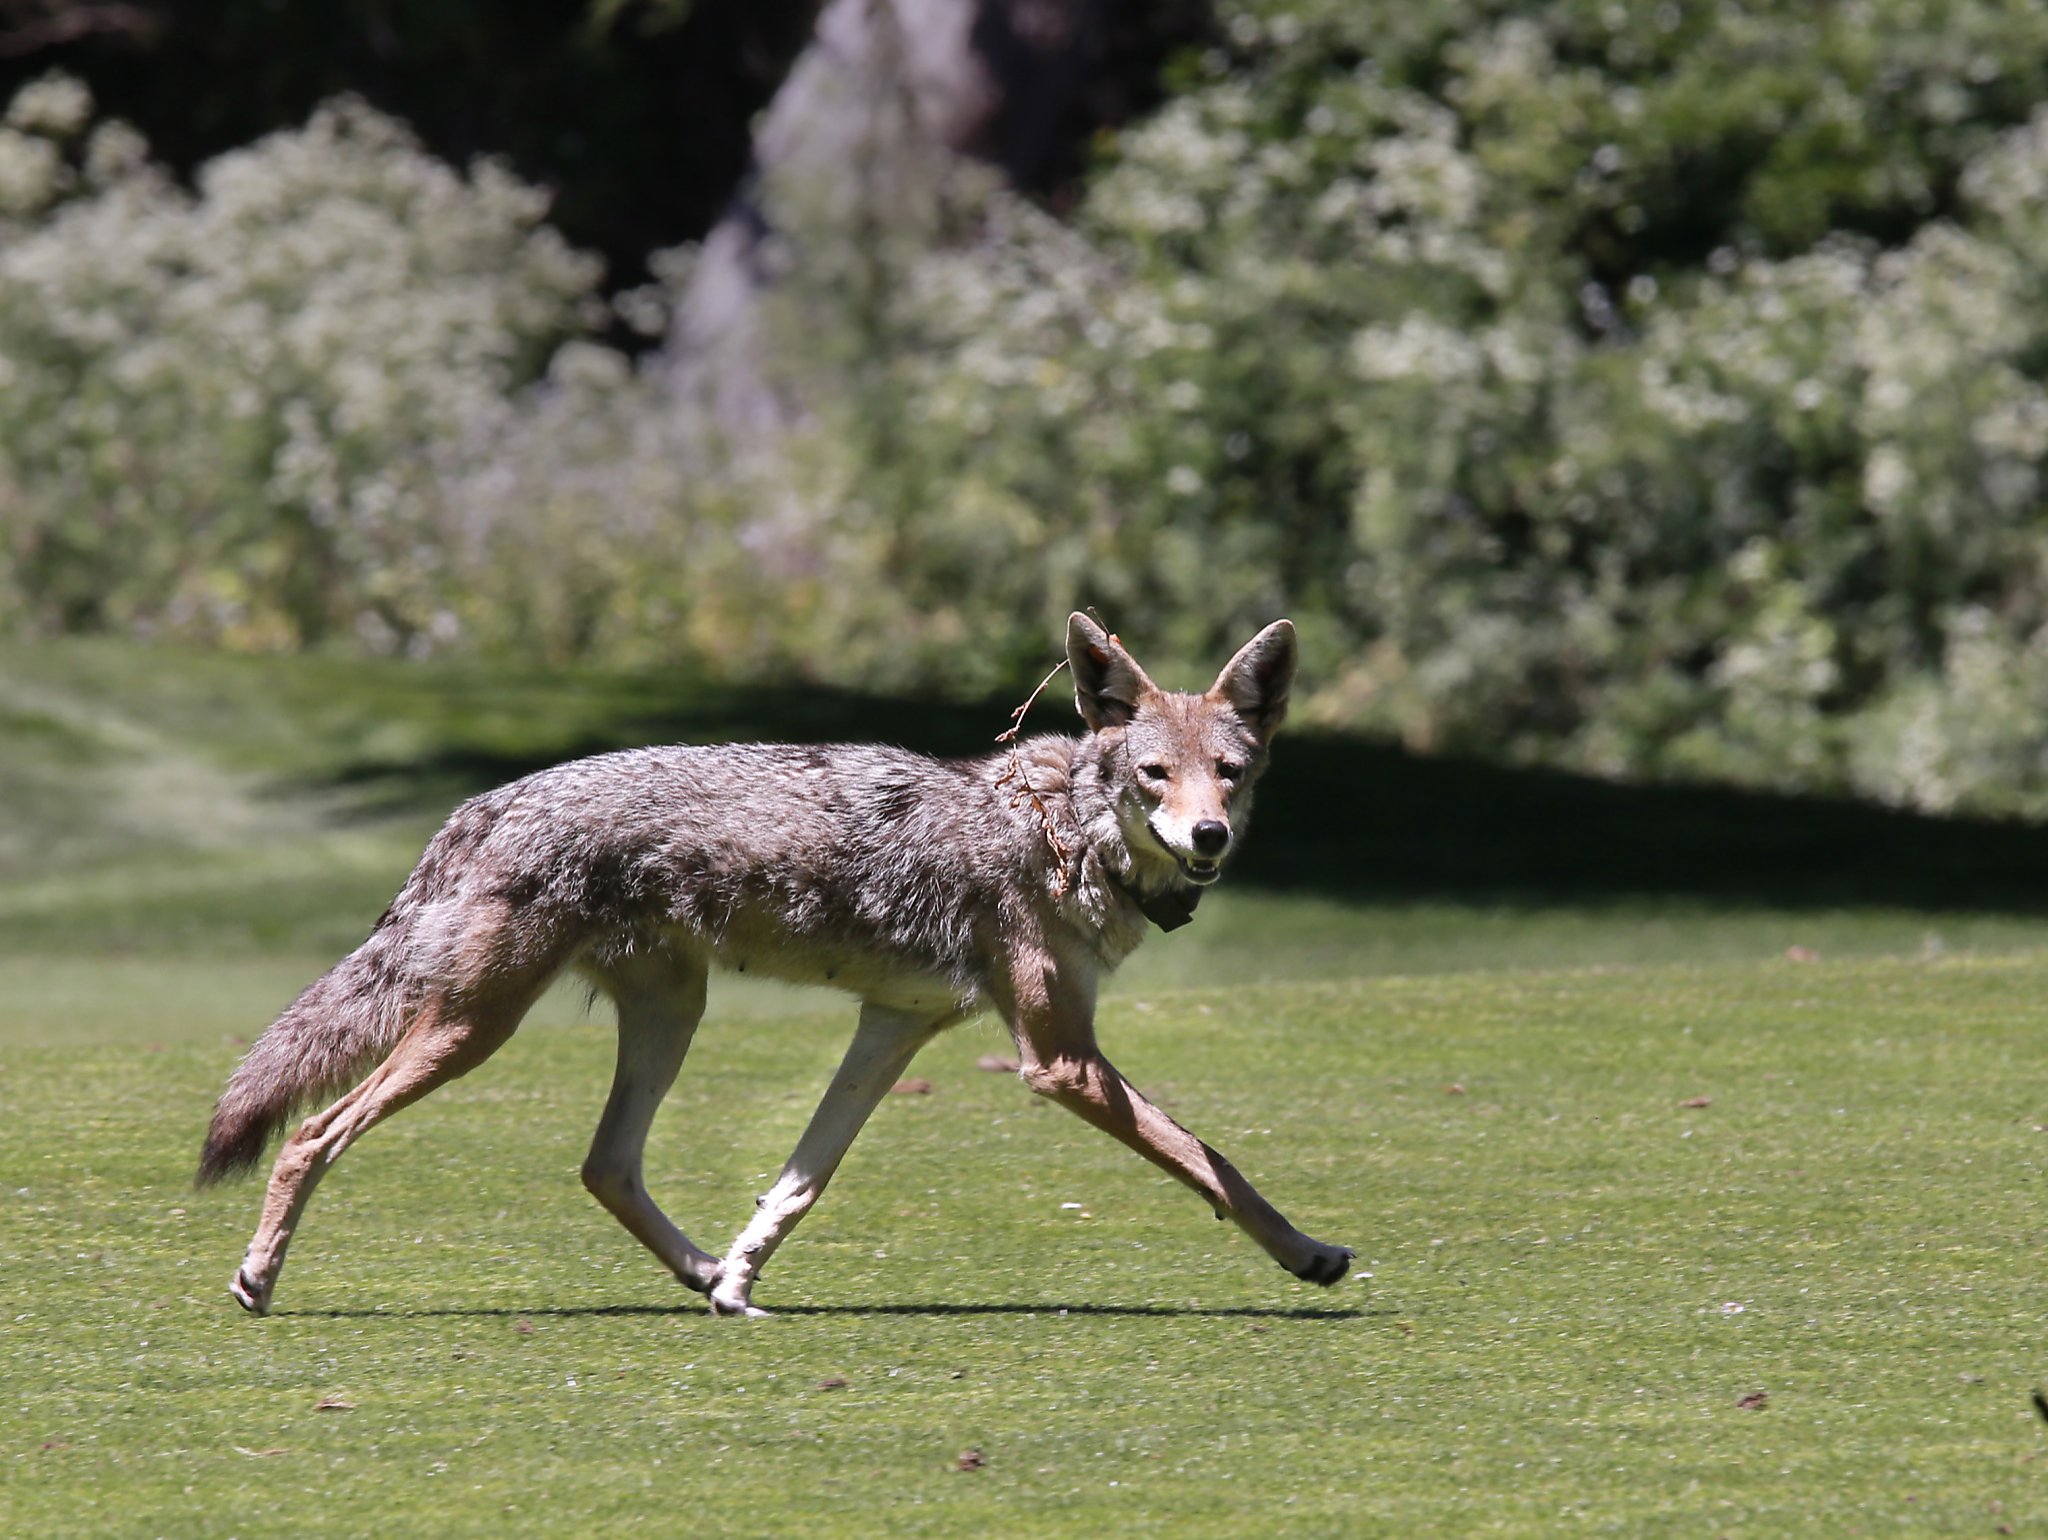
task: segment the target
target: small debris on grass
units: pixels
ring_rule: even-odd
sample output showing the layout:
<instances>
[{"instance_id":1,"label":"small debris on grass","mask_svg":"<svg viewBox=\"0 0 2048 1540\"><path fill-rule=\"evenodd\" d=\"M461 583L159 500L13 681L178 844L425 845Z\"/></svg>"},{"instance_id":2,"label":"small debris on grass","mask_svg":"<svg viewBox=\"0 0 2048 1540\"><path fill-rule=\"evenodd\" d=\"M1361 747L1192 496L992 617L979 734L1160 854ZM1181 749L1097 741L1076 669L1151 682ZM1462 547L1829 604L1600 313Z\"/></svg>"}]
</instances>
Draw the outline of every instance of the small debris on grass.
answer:
<instances>
[{"instance_id":1,"label":"small debris on grass","mask_svg":"<svg viewBox=\"0 0 2048 1540\"><path fill-rule=\"evenodd\" d=\"M928 1095L934 1088L929 1080L918 1077L911 1077L896 1082L891 1088L890 1094L899 1095Z\"/></svg>"},{"instance_id":2,"label":"small debris on grass","mask_svg":"<svg viewBox=\"0 0 2048 1540\"><path fill-rule=\"evenodd\" d=\"M515 1322L514 1329L517 1334L524 1336L529 1336L533 1334L536 1328L530 1319L522 1317Z\"/></svg>"},{"instance_id":3,"label":"small debris on grass","mask_svg":"<svg viewBox=\"0 0 2048 1540\"><path fill-rule=\"evenodd\" d=\"M989 1053L981 1056L977 1061L977 1068L985 1071L997 1073L1016 1073L1020 1067L1019 1061L1012 1057L996 1053Z\"/></svg>"},{"instance_id":4,"label":"small debris on grass","mask_svg":"<svg viewBox=\"0 0 2048 1540\"><path fill-rule=\"evenodd\" d=\"M1462 1095L1467 1094L1466 1089L1462 1084L1453 1082L1443 1088L1445 1095Z\"/></svg>"},{"instance_id":5,"label":"small debris on grass","mask_svg":"<svg viewBox=\"0 0 2048 1540\"><path fill-rule=\"evenodd\" d=\"M956 1458L956 1467L963 1472L971 1472L983 1469L987 1462L980 1448L971 1448L960 1451Z\"/></svg>"},{"instance_id":6,"label":"small debris on grass","mask_svg":"<svg viewBox=\"0 0 2048 1540\"><path fill-rule=\"evenodd\" d=\"M1712 1105L1712 1097L1704 1095L1699 1095L1681 1101L1679 1105L1684 1108L1693 1109L1704 1108Z\"/></svg>"},{"instance_id":7,"label":"small debris on grass","mask_svg":"<svg viewBox=\"0 0 2048 1540\"><path fill-rule=\"evenodd\" d=\"M231 1447L238 1453L251 1458L267 1458L287 1454L288 1450L282 1447L276 1447L261 1449L253 1449L237 1445Z\"/></svg>"},{"instance_id":8,"label":"small debris on grass","mask_svg":"<svg viewBox=\"0 0 2048 1540\"><path fill-rule=\"evenodd\" d=\"M338 1395L329 1395L321 1399L316 1405L314 1409L321 1412L334 1411L351 1411L355 1410L355 1404Z\"/></svg>"},{"instance_id":9,"label":"small debris on grass","mask_svg":"<svg viewBox=\"0 0 2048 1540\"><path fill-rule=\"evenodd\" d=\"M1811 963L1818 960L1819 954L1814 950L1803 945L1795 944L1787 948L1785 954L1786 960L1796 963Z\"/></svg>"},{"instance_id":10,"label":"small debris on grass","mask_svg":"<svg viewBox=\"0 0 2048 1540\"><path fill-rule=\"evenodd\" d=\"M829 1376L818 1382L818 1388L822 1390L837 1390L846 1388L849 1382L842 1376Z\"/></svg>"},{"instance_id":11,"label":"small debris on grass","mask_svg":"<svg viewBox=\"0 0 2048 1540\"><path fill-rule=\"evenodd\" d=\"M1737 1409L1754 1410L1764 1409L1768 1405L1769 1397L1767 1392L1757 1391L1744 1396L1736 1402Z\"/></svg>"}]
</instances>

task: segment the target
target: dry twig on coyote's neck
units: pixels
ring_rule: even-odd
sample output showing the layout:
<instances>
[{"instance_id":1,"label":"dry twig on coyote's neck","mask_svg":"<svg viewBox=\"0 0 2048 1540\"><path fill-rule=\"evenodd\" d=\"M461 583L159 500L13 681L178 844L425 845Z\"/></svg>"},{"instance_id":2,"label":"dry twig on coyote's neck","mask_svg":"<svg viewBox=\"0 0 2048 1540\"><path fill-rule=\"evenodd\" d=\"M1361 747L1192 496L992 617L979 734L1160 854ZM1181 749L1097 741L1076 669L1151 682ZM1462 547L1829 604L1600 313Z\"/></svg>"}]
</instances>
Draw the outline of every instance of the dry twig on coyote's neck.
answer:
<instances>
[{"instance_id":1,"label":"dry twig on coyote's neck","mask_svg":"<svg viewBox=\"0 0 2048 1540\"><path fill-rule=\"evenodd\" d=\"M1068 884L1068 852L1056 829L1050 812L1026 773L1019 757L1018 748L1024 718L1033 704L1057 675L1069 665L1063 658L1040 682L1025 701L1015 709L1010 727L997 735L994 741L1009 744L1009 766L996 780L997 787L1016 779L1020 788L1011 794L1010 806L1014 808L1027 798L1039 818L1044 835L1055 859L1052 893L1055 898L1064 897Z\"/></svg>"}]
</instances>

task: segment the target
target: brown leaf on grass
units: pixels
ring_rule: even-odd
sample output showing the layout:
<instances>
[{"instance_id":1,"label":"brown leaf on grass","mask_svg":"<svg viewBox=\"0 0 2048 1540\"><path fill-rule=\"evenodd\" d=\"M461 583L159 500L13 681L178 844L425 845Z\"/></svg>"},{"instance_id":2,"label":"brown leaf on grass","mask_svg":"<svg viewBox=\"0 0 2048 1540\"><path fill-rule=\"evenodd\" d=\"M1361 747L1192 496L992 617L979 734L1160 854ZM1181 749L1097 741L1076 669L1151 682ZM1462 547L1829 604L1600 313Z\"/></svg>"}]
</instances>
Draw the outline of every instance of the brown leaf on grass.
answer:
<instances>
[{"instance_id":1,"label":"brown leaf on grass","mask_svg":"<svg viewBox=\"0 0 2048 1540\"><path fill-rule=\"evenodd\" d=\"M1748 1394L1736 1402L1738 1409L1757 1410L1765 1408L1768 1404L1769 1398L1766 1392L1759 1391Z\"/></svg>"},{"instance_id":2,"label":"brown leaf on grass","mask_svg":"<svg viewBox=\"0 0 2048 1540\"><path fill-rule=\"evenodd\" d=\"M929 1080L917 1076L897 1081L890 1089L890 1094L899 1095L927 1095L934 1088Z\"/></svg>"},{"instance_id":3,"label":"brown leaf on grass","mask_svg":"<svg viewBox=\"0 0 2048 1540\"><path fill-rule=\"evenodd\" d=\"M818 1384L818 1388L822 1390L837 1390L847 1388L848 1382L844 1377L836 1376L830 1376L821 1380Z\"/></svg>"},{"instance_id":4,"label":"brown leaf on grass","mask_svg":"<svg viewBox=\"0 0 2048 1540\"><path fill-rule=\"evenodd\" d=\"M337 1395L329 1395L321 1399L315 1406L315 1411L351 1411L355 1410L355 1404Z\"/></svg>"},{"instance_id":5,"label":"brown leaf on grass","mask_svg":"<svg viewBox=\"0 0 2048 1540\"><path fill-rule=\"evenodd\" d=\"M1699 1095L1681 1101L1679 1105L1684 1108L1704 1108L1712 1105L1712 1097L1704 1095Z\"/></svg>"},{"instance_id":6,"label":"brown leaf on grass","mask_svg":"<svg viewBox=\"0 0 2048 1540\"><path fill-rule=\"evenodd\" d=\"M1811 963L1818 960L1819 954L1814 950L1808 947L1794 944L1786 949L1785 956L1787 960L1796 963Z\"/></svg>"},{"instance_id":7,"label":"brown leaf on grass","mask_svg":"<svg viewBox=\"0 0 2048 1540\"><path fill-rule=\"evenodd\" d=\"M997 1073L1016 1073L1020 1067L1019 1060L1009 1056L995 1053L981 1055L977 1062L977 1068L985 1071Z\"/></svg>"},{"instance_id":8,"label":"brown leaf on grass","mask_svg":"<svg viewBox=\"0 0 2048 1540\"><path fill-rule=\"evenodd\" d=\"M983 1469L986 1464L985 1456L979 1448L969 1448L960 1451L956 1458L956 1467L963 1472L970 1472Z\"/></svg>"},{"instance_id":9,"label":"brown leaf on grass","mask_svg":"<svg viewBox=\"0 0 2048 1540\"><path fill-rule=\"evenodd\" d=\"M1466 1089L1461 1083L1450 1083L1443 1088L1445 1095L1462 1095L1467 1094Z\"/></svg>"}]
</instances>

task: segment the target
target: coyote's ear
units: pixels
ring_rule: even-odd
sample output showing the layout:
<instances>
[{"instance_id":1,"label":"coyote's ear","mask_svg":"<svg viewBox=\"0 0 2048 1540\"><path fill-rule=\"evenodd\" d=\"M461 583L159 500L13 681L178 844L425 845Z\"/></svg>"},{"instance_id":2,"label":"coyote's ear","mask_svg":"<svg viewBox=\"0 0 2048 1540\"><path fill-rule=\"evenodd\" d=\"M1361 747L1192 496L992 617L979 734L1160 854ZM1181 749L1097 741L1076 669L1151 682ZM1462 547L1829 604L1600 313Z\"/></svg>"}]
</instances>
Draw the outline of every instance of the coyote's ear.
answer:
<instances>
[{"instance_id":1,"label":"coyote's ear","mask_svg":"<svg viewBox=\"0 0 2048 1540\"><path fill-rule=\"evenodd\" d=\"M1157 692L1154 684L1113 635L1084 614L1070 614L1067 630L1067 652L1075 683L1077 709L1091 731L1129 722L1144 695Z\"/></svg>"},{"instance_id":2,"label":"coyote's ear","mask_svg":"<svg viewBox=\"0 0 2048 1540\"><path fill-rule=\"evenodd\" d=\"M1282 618L1266 627L1236 653L1220 674L1207 694L1230 705L1262 743L1269 743L1284 718L1296 664L1296 638L1291 622Z\"/></svg>"}]
</instances>

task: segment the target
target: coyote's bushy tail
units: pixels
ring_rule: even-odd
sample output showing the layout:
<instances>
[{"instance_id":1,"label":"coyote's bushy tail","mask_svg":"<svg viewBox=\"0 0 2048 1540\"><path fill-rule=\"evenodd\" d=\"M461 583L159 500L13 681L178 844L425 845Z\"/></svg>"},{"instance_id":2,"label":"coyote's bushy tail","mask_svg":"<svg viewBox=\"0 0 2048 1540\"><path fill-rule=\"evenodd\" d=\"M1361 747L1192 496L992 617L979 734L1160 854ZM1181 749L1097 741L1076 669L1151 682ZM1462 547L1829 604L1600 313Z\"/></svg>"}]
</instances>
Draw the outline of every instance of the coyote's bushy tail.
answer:
<instances>
[{"instance_id":1,"label":"coyote's bushy tail","mask_svg":"<svg viewBox=\"0 0 2048 1540\"><path fill-rule=\"evenodd\" d=\"M218 1102L202 1152L196 1179L201 1187L249 1170L259 1161L270 1139L302 1104L350 1085L367 1063L389 1051L403 1033L409 1015L406 984L399 961L401 946L388 919L355 951L301 993L255 1043L233 1073Z\"/></svg>"}]
</instances>

